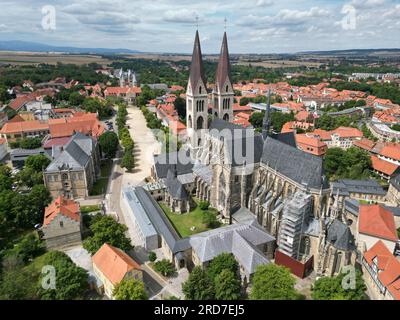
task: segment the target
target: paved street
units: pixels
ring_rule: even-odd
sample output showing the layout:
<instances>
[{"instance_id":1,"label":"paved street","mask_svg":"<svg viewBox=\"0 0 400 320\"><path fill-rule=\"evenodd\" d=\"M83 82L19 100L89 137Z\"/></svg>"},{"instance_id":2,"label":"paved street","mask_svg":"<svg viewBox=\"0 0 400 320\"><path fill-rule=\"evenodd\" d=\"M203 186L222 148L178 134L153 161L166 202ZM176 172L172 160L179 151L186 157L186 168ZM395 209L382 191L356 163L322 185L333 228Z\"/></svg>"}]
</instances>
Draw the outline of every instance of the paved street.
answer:
<instances>
[{"instance_id":1,"label":"paved street","mask_svg":"<svg viewBox=\"0 0 400 320\"><path fill-rule=\"evenodd\" d=\"M135 186L143 182L144 179L150 175L152 164L153 166L153 155L159 153L160 146L150 129L146 126L146 121L140 109L136 107L130 107L128 110L127 124L130 128L129 131L135 143L135 147L134 151L135 157L135 168L133 172L124 174L123 185L133 185Z\"/></svg>"}]
</instances>

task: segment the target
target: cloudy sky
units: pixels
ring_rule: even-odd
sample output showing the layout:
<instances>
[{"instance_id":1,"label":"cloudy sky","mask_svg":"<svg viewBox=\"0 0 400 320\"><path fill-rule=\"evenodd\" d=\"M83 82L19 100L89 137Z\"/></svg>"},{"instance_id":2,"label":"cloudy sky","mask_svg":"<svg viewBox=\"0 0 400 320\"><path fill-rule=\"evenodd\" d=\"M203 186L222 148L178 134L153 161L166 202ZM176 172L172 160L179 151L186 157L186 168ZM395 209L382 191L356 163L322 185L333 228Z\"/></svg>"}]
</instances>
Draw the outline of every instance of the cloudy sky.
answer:
<instances>
[{"instance_id":1,"label":"cloudy sky","mask_svg":"<svg viewBox=\"0 0 400 320\"><path fill-rule=\"evenodd\" d=\"M204 53L217 53L219 49L224 29L224 19L227 18L227 30L231 53L262 53L361 48L400 48L400 0L196 0L18 0L0 0L0 40L23 40L55 45L86 47L125 48L151 52L174 52L191 53L197 17Z\"/></svg>"}]
</instances>

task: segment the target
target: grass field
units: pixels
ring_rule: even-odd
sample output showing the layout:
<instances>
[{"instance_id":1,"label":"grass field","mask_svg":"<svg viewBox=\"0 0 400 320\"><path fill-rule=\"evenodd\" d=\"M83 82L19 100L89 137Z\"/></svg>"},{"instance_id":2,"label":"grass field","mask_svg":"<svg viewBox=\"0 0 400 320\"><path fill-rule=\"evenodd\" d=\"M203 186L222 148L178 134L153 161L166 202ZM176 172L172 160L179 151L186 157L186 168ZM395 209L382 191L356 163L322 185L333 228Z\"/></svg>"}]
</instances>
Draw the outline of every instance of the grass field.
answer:
<instances>
[{"instance_id":1,"label":"grass field","mask_svg":"<svg viewBox=\"0 0 400 320\"><path fill-rule=\"evenodd\" d=\"M183 214L179 214L173 213L165 204L161 203L159 204L180 236L183 238L199 233L212 229L207 227L202 221L203 217L203 211L198 206L192 211L188 213ZM216 210L208 209L216 214ZM195 229L193 232L191 229L194 225Z\"/></svg>"},{"instance_id":2,"label":"grass field","mask_svg":"<svg viewBox=\"0 0 400 320\"><path fill-rule=\"evenodd\" d=\"M103 160L101 164L101 176L94 184L90 193L91 196L95 196L105 194L110 176L112 167L112 161L110 160Z\"/></svg>"},{"instance_id":3,"label":"grass field","mask_svg":"<svg viewBox=\"0 0 400 320\"><path fill-rule=\"evenodd\" d=\"M73 64L80 65L92 63L97 63L104 66L112 62L97 55L83 55L61 54L57 53L53 54L41 53L32 53L16 52L0 51L0 63L19 65L39 64L41 63L52 64L54 65L60 62L66 64Z\"/></svg>"}]
</instances>

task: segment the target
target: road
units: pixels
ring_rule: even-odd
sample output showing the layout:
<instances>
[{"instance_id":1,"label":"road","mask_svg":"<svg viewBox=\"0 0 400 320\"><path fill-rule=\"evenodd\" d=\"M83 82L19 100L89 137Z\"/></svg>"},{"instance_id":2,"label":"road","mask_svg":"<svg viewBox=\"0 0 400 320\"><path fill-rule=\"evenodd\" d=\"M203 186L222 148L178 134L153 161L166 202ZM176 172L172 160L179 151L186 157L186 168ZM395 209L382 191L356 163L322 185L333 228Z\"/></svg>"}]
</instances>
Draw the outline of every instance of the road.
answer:
<instances>
[{"instance_id":1,"label":"road","mask_svg":"<svg viewBox=\"0 0 400 320\"><path fill-rule=\"evenodd\" d=\"M152 167L154 163L153 158L154 154L160 153L160 145L151 130L147 127L145 119L140 109L132 107L128 108L127 125L130 129L129 130L131 136L135 143L134 153L135 159L135 168L132 173L128 173L124 174L123 182L124 186L129 184L135 186L143 183L144 179L150 175Z\"/></svg>"},{"instance_id":2,"label":"road","mask_svg":"<svg viewBox=\"0 0 400 320\"><path fill-rule=\"evenodd\" d=\"M135 145L134 151L135 163L135 167L132 173L128 173L125 169L120 167L122 152L118 151L116 158L113 161L113 166L110 180L107 188L106 201L106 210L107 214L115 215L120 223L125 224L128 228L128 235L132 242L135 248L130 254L133 258L141 264L144 272L144 281L146 289L151 297L160 293L167 284L162 282L145 263L148 259L147 253L137 246L137 237L134 232L133 220L123 212L120 207L120 198L122 189L128 185L135 186L143 184L146 177L150 176L153 163L153 156L159 152L160 146L150 129L146 126L146 121L140 109L133 107L128 107L127 126Z\"/></svg>"}]
</instances>

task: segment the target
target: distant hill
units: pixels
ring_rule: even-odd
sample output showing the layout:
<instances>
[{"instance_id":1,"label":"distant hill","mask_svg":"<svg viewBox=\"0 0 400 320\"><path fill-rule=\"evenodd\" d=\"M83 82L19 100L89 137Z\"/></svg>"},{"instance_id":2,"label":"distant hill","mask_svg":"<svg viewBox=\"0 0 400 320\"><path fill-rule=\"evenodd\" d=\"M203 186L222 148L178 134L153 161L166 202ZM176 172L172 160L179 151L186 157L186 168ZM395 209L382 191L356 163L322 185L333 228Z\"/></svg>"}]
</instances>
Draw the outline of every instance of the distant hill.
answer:
<instances>
[{"instance_id":1,"label":"distant hill","mask_svg":"<svg viewBox=\"0 0 400 320\"><path fill-rule=\"evenodd\" d=\"M140 51L125 49L117 48L119 49L99 48L85 48L69 47L53 46L39 43L22 41L0 41L0 51L13 51L36 52L58 52L80 54L85 54L83 53L92 54L130 54L141 53Z\"/></svg>"},{"instance_id":2,"label":"distant hill","mask_svg":"<svg viewBox=\"0 0 400 320\"><path fill-rule=\"evenodd\" d=\"M387 49L381 48L383 49L353 49L341 50L319 51L310 51L300 52L297 54L314 55L348 55L379 55L396 54L400 54L400 48L395 48Z\"/></svg>"}]
</instances>

